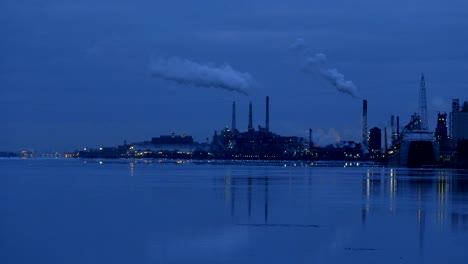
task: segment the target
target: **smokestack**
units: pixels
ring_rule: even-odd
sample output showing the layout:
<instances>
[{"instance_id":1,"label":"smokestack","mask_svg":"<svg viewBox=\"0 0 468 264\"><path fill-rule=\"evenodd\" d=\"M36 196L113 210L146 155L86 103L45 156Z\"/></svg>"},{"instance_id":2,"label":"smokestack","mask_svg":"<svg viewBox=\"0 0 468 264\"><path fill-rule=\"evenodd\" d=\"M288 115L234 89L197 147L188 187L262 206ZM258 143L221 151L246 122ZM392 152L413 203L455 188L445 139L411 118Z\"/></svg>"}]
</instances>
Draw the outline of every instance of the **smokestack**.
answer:
<instances>
[{"instance_id":1,"label":"smokestack","mask_svg":"<svg viewBox=\"0 0 468 264\"><path fill-rule=\"evenodd\" d=\"M396 134L398 140L399 137L399 129L400 125L399 122L400 124L399 117L400 116L397 116L396 127L397 125L396 130Z\"/></svg>"},{"instance_id":2,"label":"smokestack","mask_svg":"<svg viewBox=\"0 0 468 264\"><path fill-rule=\"evenodd\" d=\"M362 125L362 139L363 143L366 148L368 147L367 136L367 101L365 98L363 101L363 108Z\"/></svg>"},{"instance_id":3,"label":"smokestack","mask_svg":"<svg viewBox=\"0 0 468 264\"><path fill-rule=\"evenodd\" d=\"M269 132L269 96L266 96L266 132Z\"/></svg>"},{"instance_id":4,"label":"smokestack","mask_svg":"<svg viewBox=\"0 0 468 264\"><path fill-rule=\"evenodd\" d=\"M231 127L232 131L235 131L236 129L236 113L235 102L233 102L232 107L232 123Z\"/></svg>"},{"instance_id":5,"label":"smokestack","mask_svg":"<svg viewBox=\"0 0 468 264\"><path fill-rule=\"evenodd\" d=\"M249 118L248 129L249 133L251 131L253 131L252 112L252 102L250 102L249 107Z\"/></svg>"},{"instance_id":6,"label":"smokestack","mask_svg":"<svg viewBox=\"0 0 468 264\"><path fill-rule=\"evenodd\" d=\"M395 120L394 115L391 115L391 123L390 121L391 129L391 135L393 139L395 131L394 126L394 122Z\"/></svg>"},{"instance_id":7,"label":"smokestack","mask_svg":"<svg viewBox=\"0 0 468 264\"><path fill-rule=\"evenodd\" d=\"M309 132L309 150L311 150L313 145L312 140L312 130L310 127Z\"/></svg>"},{"instance_id":8,"label":"smokestack","mask_svg":"<svg viewBox=\"0 0 468 264\"><path fill-rule=\"evenodd\" d=\"M388 144L387 133L387 129L385 126L384 131L384 143L385 153L387 153L388 149Z\"/></svg>"}]
</instances>

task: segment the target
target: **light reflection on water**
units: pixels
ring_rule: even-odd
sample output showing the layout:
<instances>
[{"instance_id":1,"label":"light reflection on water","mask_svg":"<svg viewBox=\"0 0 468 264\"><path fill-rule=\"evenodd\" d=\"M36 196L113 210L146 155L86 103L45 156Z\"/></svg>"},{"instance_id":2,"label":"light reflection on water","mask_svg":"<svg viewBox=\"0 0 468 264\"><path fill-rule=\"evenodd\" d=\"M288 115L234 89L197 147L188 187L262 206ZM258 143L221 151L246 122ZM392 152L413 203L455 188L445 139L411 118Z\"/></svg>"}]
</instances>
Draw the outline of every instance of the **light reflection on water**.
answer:
<instances>
[{"instance_id":1,"label":"light reflection on water","mask_svg":"<svg viewBox=\"0 0 468 264\"><path fill-rule=\"evenodd\" d=\"M340 164L324 163L317 165L294 163L206 163L194 161L180 164L163 161L61 160L1 160L0 164L3 172L0 178L0 247L6 253L0 254L1 263L87 263L107 262L120 263L327 263L464 263L468 239L468 172L462 170L389 168L365 166L344 167Z\"/></svg>"}]
</instances>

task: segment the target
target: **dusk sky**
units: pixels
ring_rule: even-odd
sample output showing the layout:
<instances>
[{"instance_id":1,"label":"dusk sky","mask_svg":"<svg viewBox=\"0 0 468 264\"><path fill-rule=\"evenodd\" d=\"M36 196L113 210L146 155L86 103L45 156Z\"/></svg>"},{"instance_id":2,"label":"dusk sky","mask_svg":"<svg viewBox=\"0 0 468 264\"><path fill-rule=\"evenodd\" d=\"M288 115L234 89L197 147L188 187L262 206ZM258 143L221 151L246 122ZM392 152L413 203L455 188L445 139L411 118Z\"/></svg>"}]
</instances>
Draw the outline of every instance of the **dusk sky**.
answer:
<instances>
[{"instance_id":1,"label":"dusk sky","mask_svg":"<svg viewBox=\"0 0 468 264\"><path fill-rule=\"evenodd\" d=\"M265 123L265 96L270 95L270 129L277 134L306 137L309 128L313 128L316 140L323 144L334 138L360 141L362 98L369 100L369 128L389 126L390 114L399 115L402 125L408 122L411 114L417 111L419 84L422 72L426 79L429 127L434 130L437 111L449 112L452 98L468 101L468 0L420 0L294 1L232 1L210 0L199 1L47 0L34 1L2 0L0 4L0 114L2 121L0 132L0 151L16 151L24 149L43 151L71 151L85 147L116 146L124 141L135 142L170 133L193 135L196 141L203 142L225 126L230 126L232 101L237 103L237 128L242 131L247 130L249 101L253 103L253 119L255 127ZM325 68L344 75L344 81L352 81L357 95L341 92L319 71L309 70L310 62L318 58L317 54L326 54ZM297 53L290 46L302 38L304 45Z\"/></svg>"}]
</instances>

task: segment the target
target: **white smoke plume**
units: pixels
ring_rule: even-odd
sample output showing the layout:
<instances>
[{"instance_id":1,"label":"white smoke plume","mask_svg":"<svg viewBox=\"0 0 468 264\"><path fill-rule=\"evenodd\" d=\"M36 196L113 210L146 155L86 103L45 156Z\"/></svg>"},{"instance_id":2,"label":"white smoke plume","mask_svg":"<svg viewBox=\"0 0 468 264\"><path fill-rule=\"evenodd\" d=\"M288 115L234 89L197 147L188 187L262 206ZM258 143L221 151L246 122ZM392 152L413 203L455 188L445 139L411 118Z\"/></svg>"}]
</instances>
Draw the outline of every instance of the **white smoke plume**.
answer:
<instances>
[{"instance_id":1,"label":"white smoke plume","mask_svg":"<svg viewBox=\"0 0 468 264\"><path fill-rule=\"evenodd\" d=\"M212 64L202 64L185 59L174 57L168 58L158 57L152 61L151 67L152 75L155 77L175 82L180 84L197 86L198 87L209 87L227 90L237 92L245 95L249 94L249 90L255 85L255 81L249 73L245 73L234 70L230 65L226 64L219 66Z\"/></svg>"},{"instance_id":2,"label":"white smoke plume","mask_svg":"<svg viewBox=\"0 0 468 264\"><path fill-rule=\"evenodd\" d=\"M309 73L318 74L335 87L338 91L349 95L355 98L361 98L356 86L355 86L353 82L349 80L345 80L344 75L335 68L330 68L328 65L328 60L326 55L322 53L318 53L313 56L307 58L305 66L304 71ZM289 50L294 54L305 54L308 48L307 44L305 42L301 37L294 42L290 45Z\"/></svg>"},{"instance_id":3,"label":"white smoke plume","mask_svg":"<svg viewBox=\"0 0 468 264\"><path fill-rule=\"evenodd\" d=\"M301 54L302 54L306 51L307 47L307 45L303 38L298 38L297 40L292 43L289 47L289 51L296 55Z\"/></svg>"},{"instance_id":4,"label":"white smoke plume","mask_svg":"<svg viewBox=\"0 0 468 264\"><path fill-rule=\"evenodd\" d=\"M314 145L323 147L331 144L334 145L341 141L341 137L335 128L330 128L327 132L323 129L318 129L314 130L313 135L313 139Z\"/></svg>"},{"instance_id":5,"label":"white smoke plume","mask_svg":"<svg viewBox=\"0 0 468 264\"><path fill-rule=\"evenodd\" d=\"M329 68L327 64L328 61L326 55L322 53L315 54L315 56L307 58L305 69L306 71L310 71L319 73L322 77L335 87L338 91L349 95L355 98L360 98L359 92L353 82L349 80L345 80L344 75L335 68Z\"/></svg>"}]
</instances>

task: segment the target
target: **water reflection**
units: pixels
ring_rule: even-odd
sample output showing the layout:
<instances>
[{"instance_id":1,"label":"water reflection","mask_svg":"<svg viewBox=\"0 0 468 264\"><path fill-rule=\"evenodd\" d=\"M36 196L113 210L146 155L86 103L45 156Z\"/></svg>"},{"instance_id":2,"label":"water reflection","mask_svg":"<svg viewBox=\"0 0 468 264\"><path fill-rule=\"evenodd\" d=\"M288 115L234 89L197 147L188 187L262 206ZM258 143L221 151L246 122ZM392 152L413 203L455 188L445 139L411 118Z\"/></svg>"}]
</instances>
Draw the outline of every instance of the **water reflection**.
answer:
<instances>
[{"instance_id":1,"label":"water reflection","mask_svg":"<svg viewBox=\"0 0 468 264\"><path fill-rule=\"evenodd\" d=\"M172 198L180 203L167 211L176 210L187 227L179 238L168 238L168 249L159 249L177 257L182 244L202 244L203 248L183 246L191 252L205 252L202 258L213 256L244 256L245 263L262 263L258 256L304 256L311 263L318 263L314 257L326 259L343 260L352 257L358 263L359 258L373 256L376 264L379 256L388 259L387 264L403 256L409 259L406 263L435 254L430 249L435 245L444 247L453 240L452 232L466 232L468 221L466 199L466 176L452 170L416 170L381 168L290 168L267 166L223 166L185 165L163 166L156 164L155 168L164 168L168 171L153 179L164 181L157 183L167 189L168 183L172 191L179 190ZM244 234L234 248L216 248L215 245L230 244L240 231ZM213 238L210 232L222 234ZM396 257L391 252L399 252ZM292 263L302 263L297 259ZM336 264L344 261L331 261Z\"/></svg>"},{"instance_id":2,"label":"water reflection","mask_svg":"<svg viewBox=\"0 0 468 264\"><path fill-rule=\"evenodd\" d=\"M266 175L259 177L249 173L248 177L232 177L232 171L228 170L224 179L225 183L225 197L226 205L230 205L230 211L231 217L234 217L236 213L236 203L242 202L242 199L245 194L247 195L247 215L249 223L252 215L253 200L254 191L257 194L262 193L263 197L262 201L263 203L262 207L263 211L263 221L266 225L268 222L269 198L269 177L266 171ZM237 196L239 191L239 199ZM258 202L258 199L254 200Z\"/></svg>"},{"instance_id":3,"label":"water reflection","mask_svg":"<svg viewBox=\"0 0 468 264\"><path fill-rule=\"evenodd\" d=\"M133 162L131 162L129 163L130 167L130 176L134 177L132 176L134 176L134 171L135 163Z\"/></svg>"},{"instance_id":4,"label":"water reflection","mask_svg":"<svg viewBox=\"0 0 468 264\"><path fill-rule=\"evenodd\" d=\"M468 228L468 210L466 202L468 198L468 178L465 170L440 169L409 169L401 168L395 169L377 168L369 168L363 176L362 183L362 190L363 202L361 212L361 222L364 227L368 222L368 217L373 214L381 214L376 211L383 206L388 208L389 212L393 215L402 214L410 214L415 220L418 227L418 234L420 251L424 248L425 233L428 222L436 224L443 228L450 225L453 232L466 232Z\"/></svg>"},{"instance_id":5,"label":"water reflection","mask_svg":"<svg viewBox=\"0 0 468 264\"><path fill-rule=\"evenodd\" d=\"M265 200L264 207L264 220L265 224L268 224L268 208L269 194L268 196L269 179L267 175L264 179L264 187L265 197L264 202Z\"/></svg>"}]
</instances>

